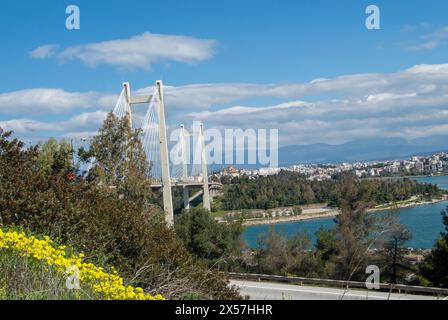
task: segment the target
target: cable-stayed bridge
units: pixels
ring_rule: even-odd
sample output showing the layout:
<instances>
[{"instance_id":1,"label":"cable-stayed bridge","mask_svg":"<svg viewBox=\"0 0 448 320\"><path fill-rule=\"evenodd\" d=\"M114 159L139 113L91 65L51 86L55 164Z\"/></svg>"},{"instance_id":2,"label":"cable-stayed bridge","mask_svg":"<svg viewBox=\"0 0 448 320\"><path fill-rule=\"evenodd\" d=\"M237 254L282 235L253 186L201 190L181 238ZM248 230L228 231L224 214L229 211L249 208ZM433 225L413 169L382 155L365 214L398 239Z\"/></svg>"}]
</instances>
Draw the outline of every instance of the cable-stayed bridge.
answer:
<instances>
[{"instance_id":1,"label":"cable-stayed bridge","mask_svg":"<svg viewBox=\"0 0 448 320\"><path fill-rule=\"evenodd\" d=\"M166 220L169 225L173 225L173 214L172 187L183 187L183 199L184 207L188 209L191 201L202 196L204 209L210 210L213 197L222 187L221 183L209 182L204 136L204 129L202 124L197 128L193 128L193 133L188 133L182 124L178 129L178 141L169 153L166 121L163 85L162 81L157 81L152 92L145 95L131 95L130 83L124 83L123 88L113 112L119 119L128 115L133 129L141 129L141 137L142 145L151 169L150 173L152 182L151 187L155 190L162 190L163 196L164 209L166 216ZM191 187L201 187L200 191L193 195L189 195Z\"/></svg>"}]
</instances>

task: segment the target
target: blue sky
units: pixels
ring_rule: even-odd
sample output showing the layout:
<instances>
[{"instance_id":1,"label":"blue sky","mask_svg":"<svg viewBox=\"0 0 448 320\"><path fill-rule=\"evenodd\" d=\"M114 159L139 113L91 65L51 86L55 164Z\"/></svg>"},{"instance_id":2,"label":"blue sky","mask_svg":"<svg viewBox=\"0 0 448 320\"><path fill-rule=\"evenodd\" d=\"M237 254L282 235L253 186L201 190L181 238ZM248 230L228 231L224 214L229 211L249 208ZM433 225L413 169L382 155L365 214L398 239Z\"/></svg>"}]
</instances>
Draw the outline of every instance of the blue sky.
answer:
<instances>
[{"instance_id":1,"label":"blue sky","mask_svg":"<svg viewBox=\"0 0 448 320\"><path fill-rule=\"evenodd\" d=\"M380 137L398 137L411 138L448 133L445 90L448 85L447 47L448 43L448 3L444 1L364 1L360 0L276 1L93 1L32 1L3 0L0 15L0 71L0 126L16 131L17 136L32 140L50 136L72 138L94 133L107 111L111 109L124 81L130 81L134 90L150 87L156 79L163 79L167 86L167 106L171 125L195 119L203 120L208 127L280 128L280 144L339 143L359 138ZM70 4L78 5L81 11L81 30L68 31L65 27L65 8ZM381 30L367 30L364 23L366 18L365 9L372 3L381 9Z\"/></svg>"}]
</instances>

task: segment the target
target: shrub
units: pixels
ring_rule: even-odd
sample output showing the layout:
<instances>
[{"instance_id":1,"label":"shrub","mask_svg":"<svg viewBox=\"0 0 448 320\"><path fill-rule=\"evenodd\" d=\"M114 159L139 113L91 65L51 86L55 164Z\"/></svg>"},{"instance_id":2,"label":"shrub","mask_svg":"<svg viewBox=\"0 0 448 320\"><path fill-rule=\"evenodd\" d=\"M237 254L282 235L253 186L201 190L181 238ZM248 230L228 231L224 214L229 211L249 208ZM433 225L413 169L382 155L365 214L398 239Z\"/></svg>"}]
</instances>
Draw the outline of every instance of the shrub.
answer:
<instances>
[{"instance_id":1,"label":"shrub","mask_svg":"<svg viewBox=\"0 0 448 320\"><path fill-rule=\"evenodd\" d=\"M35 234L45 234L56 240L84 253L89 261L108 267L114 266L128 284L141 287L148 293L159 293L168 298L183 298L185 294L193 292L203 298L228 299L240 297L235 289L228 286L228 281L222 273L212 270L189 254L174 231L166 227L161 209L148 201L143 201L140 193L132 192L132 180L121 189L112 189L105 185L98 184L96 180L86 181L78 177L75 181L67 178L66 170L47 173L40 170L38 158L39 152L37 147L25 150L21 141L9 139L11 134L0 131L0 226L18 226ZM122 190L126 196L120 197Z\"/></svg>"},{"instance_id":2,"label":"shrub","mask_svg":"<svg viewBox=\"0 0 448 320\"><path fill-rule=\"evenodd\" d=\"M234 261L240 258L243 245L242 242L242 234L243 228L240 222L226 223L219 223L212 217L208 211L200 208L192 208L176 218L176 231L187 249L196 256L201 259L210 266L216 266L227 269L232 266Z\"/></svg>"},{"instance_id":3,"label":"shrub","mask_svg":"<svg viewBox=\"0 0 448 320\"><path fill-rule=\"evenodd\" d=\"M299 206L294 206L293 209L293 215L301 215L303 211L301 207Z\"/></svg>"}]
</instances>

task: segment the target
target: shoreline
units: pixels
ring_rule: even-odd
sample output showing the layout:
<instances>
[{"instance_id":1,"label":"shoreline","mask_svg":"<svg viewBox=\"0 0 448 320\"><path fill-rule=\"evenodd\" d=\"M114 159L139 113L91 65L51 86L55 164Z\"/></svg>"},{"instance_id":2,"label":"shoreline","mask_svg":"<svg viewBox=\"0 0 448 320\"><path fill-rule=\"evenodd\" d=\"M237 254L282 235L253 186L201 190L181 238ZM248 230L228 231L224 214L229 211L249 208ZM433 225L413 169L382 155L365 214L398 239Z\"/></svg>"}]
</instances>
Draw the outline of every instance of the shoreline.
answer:
<instances>
[{"instance_id":1,"label":"shoreline","mask_svg":"<svg viewBox=\"0 0 448 320\"><path fill-rule=\"evenodd\" d=\"M270 219L258 219L260 220L253 219L243 220L243 226L267 225L280 223L301 221L308 220L317 220L322 218L335 217L339 215L340 213L339 209L333 209L322 207L321 209L322 211L310 213L304 213L298 216L292 216L282 217ZM395 209L400 209L424 205L428 205L446 201L448 200L448 197L444 196L446 197L439 199L434 199L430 201L424 201L420 202L409 200L409 203L397 204L395 208L391 205L384 207L378 207L367 209L367 212L372 212L385 211ZM308 209L304 209L305 212Z\"/></svg>"},{"instance_id":2,"label":"shoreline","mask_svg":"<svg viewBox=\"0 0 448 320\"><path fill-rule=\"evenodd\" d=\"M407 208L412 207L424 205L428 205L446 201L448 200L448 196L444 196L443 198L437 199L433 199L429 201L422 201L420 202L409 200L410 202L402 204L397 205L396 208L399 209ZM377 207L366 210L369 212L373 212L387 210L391 210L395 209L393 205L389 205L385 207Z\"/></svg>"},{"instance_id":3,"label":"shoreline","mask_svg":"<svg viewBox=\"0 0 448 320\"><path fill-rule=\"evenodd\" d=\"M307 220L317 220L321 218L334 217L340 214L339 209L331 209L331 210L320 212L322 213L304 214L298 216L294 216L282 217L273 219L253 220L244 220L243 225L244 226L264 225L282 223L287 222L291 222Z\"/></svg>"},{"instance_id":4,"label":"shoreline","mask_svg":"<svg viewBox=\"0 0 448 320\"><path fill-rule=\"evenodd\" d=\"M405 179L422 178L441 177L448 177L448 173L444 173L440 174L436 174L430 175L425 174L419 175L406 175L400 176L402 175L388 176L384 176L359 178L360 180L377 179L391 179L398 178Z\"/></svg>"}]
</instances>

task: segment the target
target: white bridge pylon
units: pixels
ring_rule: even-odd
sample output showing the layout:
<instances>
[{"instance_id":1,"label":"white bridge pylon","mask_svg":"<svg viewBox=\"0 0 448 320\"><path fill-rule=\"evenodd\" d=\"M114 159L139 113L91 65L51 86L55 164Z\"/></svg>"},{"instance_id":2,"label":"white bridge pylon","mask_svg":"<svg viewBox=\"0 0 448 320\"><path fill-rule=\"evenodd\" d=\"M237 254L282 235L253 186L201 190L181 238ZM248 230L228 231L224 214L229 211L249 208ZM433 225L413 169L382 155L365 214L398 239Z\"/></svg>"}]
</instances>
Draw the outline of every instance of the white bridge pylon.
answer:
<instances>
[{"instance_id":1,"label":"white bridge pylon","mask_svg":"<svg viewBox=\"0 0 448 320\"><path fill-rule=\"evenodd\" d=\"M141 129L141 137L142 145L151 169L152 188L163 190L163 202L167 225L173 226L174 220L173 213L172 190L173 186L183 187L183 197L184 207L188 209L191 200L198 196L202 195L204 209L211 210L211 201L207 168L203 125L201 124L199 130L194 130L192 135L188 133L182 124L179 131L179 139L174 151L178 161L174 161L170 171L170 160L168 146L163 85L162 81L157 81L151 94L141 95L131 95L130 84L125 82L113 112L116 117L122 118L128 115L133 129ZM190 151L188 142L192 138L197 141L194 150L200 152L199 163L194 161L190 166ZM200 194L190 197L188 189L193 186L203 186ZM213 191L218 186L212 185Z\"/></svg>"}]
</instances>

